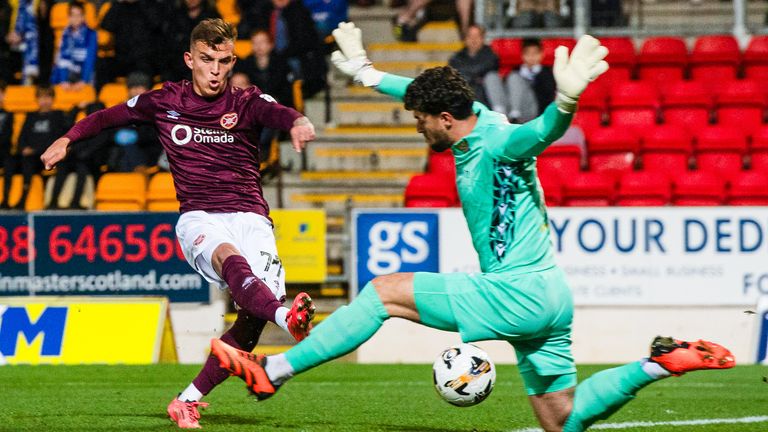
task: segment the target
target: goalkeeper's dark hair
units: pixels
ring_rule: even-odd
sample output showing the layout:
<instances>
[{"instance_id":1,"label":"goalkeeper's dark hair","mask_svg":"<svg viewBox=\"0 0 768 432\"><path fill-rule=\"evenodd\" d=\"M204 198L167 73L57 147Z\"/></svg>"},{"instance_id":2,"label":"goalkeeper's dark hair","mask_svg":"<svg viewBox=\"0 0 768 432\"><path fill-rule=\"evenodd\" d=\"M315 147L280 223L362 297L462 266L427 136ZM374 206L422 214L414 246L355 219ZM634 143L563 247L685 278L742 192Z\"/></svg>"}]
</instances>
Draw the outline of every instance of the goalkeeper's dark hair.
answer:
<instances>
[{"instance_id":1,"label":"goalkeeper's dark hair","mask_svg":"<svg viewBox=\"0 0 768 432\"><path fill-rule=\"evenodd\" d=\"M421 73L407 88L404 99L406 110L413 110L436 116L442 112L447 112L460 121L467 118L472 114L472 107L475 97L473 90L457 70L449 66L428 69Z\"/></svg>"}]
</instances>

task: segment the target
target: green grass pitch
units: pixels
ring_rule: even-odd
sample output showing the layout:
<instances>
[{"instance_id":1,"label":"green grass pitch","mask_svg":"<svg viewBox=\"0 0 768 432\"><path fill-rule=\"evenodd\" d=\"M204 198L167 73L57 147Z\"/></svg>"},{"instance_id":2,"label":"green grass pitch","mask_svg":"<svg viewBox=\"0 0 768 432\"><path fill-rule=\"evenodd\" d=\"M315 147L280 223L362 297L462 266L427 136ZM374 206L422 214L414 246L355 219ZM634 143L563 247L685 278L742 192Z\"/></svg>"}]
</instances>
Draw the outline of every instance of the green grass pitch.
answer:
<instances>
[{"instance_id":1,"label":"green grass pitch","mask_svg":"<svg viewBox=\"0 0 768 432\"><path fill-rule=\"evenodd\" d=\"M496 387L490 397L478 406L467 408L454 407L442 401L431 386L431 365L359 365L347 363L331 363L299 376L284 386L273 399L258 403L246 393L242 380L231 378L208 395L209 408L202 412L201 424L206 431L404 431L514 431L536 425L515 366L498 367ZM199 366L154 365L146 366L0 366L0 431L165 431L176 430L165 414L166 405L197 373ZM607 421L611 423L638 421L659 422L768 416L768 384L762 380L768 368L759 366L743 366L731 370L698 372L656 383L641 391L638 398ZM673 426L621 427L625 431L768 431L768 419L758 423ZM578 369L582 379L606 366L583 366Z\"/></svg>"}]
</instances>

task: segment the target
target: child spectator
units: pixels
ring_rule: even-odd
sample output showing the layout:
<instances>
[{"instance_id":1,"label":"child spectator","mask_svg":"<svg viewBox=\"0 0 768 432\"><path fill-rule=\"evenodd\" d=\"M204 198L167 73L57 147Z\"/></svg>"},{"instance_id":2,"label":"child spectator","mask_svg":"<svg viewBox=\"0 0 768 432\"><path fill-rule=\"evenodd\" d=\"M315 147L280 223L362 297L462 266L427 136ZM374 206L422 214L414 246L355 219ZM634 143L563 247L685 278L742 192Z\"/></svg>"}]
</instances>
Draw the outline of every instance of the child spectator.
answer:
<instances>
[{"instance_id":1,"label":"child spectator","mask_svg":"<svg viewBox=\"0 0 768 432\"><path fill-rule=\"evenodd\" d=\"M51 78L51 84L62 84L68 87L72 85L77 88L81 87L86 84L93 85L94 71L97 52L97 33L85 25L85 4L78 0L73 0L69 6L69 23L62 33L60 47L56 57Z\"/></svg>"},{"instance_id":2,"label":"child spectator","mask_svg":"<svg viewBox=\"0 0 768 432\"><path fill-rule=\"evenodd\" d=\"M39 86L36 91L36 95L39 107L38 111L28 113L20 134L18 146L21 154L21 163L23 178L23 186L21 200L13 207L20 210L24 209L31 182L32 176L41 172L43 167L40 157L50 144L67 132L72 123L62 111L52 109L54 92L51 87Z\"/></svg>"}]
</instances>

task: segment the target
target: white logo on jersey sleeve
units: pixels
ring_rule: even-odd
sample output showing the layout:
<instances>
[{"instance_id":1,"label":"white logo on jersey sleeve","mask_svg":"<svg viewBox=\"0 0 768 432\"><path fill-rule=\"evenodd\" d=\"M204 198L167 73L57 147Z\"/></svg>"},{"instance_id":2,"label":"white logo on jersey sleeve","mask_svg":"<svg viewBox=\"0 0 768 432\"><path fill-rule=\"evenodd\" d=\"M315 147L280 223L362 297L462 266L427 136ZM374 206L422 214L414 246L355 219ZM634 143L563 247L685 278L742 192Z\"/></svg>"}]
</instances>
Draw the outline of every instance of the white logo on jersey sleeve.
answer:
<instances>
[{"instance_id":1,"label":"white logo on jersey sleeve","mask_svg":"<svg viewBox=\"0 0 768 432\"><path fill-rule=\"evenodd\" d=\"M131 108L134 108L136 105L140 95L138 95L134 97L127 101L127 106Z\"/></svg>"},{"instance_id":2,"label":"white logo on jersey sleeve","mask_svg":"<svg viewBox=\"0 0 768 432\"><path fill-rule=\"evenodd\" d=\"M263 93L258 96L268 102L273 103L277 103L276 99L274 99L271 95L264 93Z\"/></svg>"}]
</instances>

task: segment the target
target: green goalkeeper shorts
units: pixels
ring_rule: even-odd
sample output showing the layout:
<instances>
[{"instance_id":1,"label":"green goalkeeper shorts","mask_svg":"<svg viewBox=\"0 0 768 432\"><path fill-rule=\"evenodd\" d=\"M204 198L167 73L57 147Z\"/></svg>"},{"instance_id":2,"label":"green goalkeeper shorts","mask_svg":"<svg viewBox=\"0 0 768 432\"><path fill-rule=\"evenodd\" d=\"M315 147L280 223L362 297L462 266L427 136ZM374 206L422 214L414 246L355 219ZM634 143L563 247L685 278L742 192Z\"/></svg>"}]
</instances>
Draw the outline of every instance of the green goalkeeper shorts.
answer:
<instances>
[{"instance_id":1,"label":"green goalkeeper shorts","mask_svg":"<svg viewBox=\"0 0 768 432\"><path fill-rule=\"evenodd\" d=\"M546 270L521 274L499 273L450 273L446 274L416 273L414 277L414 294L416 306L423 324L434 328L459 332L464 342L487 340L506 340L515 348L518 360L518 367L523 378L528 394L540 394L553 392L576 386L576 370L571 351L571 325L573 314L572 295L562 271L557 266Z\"/></svg>"}]
</instances>

